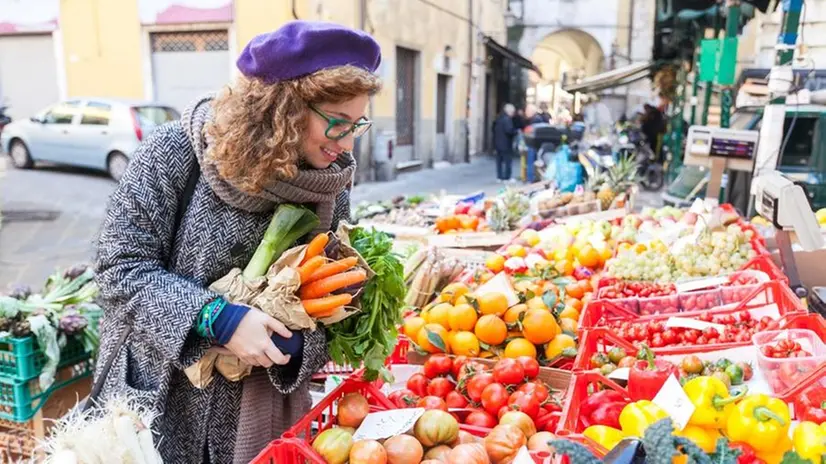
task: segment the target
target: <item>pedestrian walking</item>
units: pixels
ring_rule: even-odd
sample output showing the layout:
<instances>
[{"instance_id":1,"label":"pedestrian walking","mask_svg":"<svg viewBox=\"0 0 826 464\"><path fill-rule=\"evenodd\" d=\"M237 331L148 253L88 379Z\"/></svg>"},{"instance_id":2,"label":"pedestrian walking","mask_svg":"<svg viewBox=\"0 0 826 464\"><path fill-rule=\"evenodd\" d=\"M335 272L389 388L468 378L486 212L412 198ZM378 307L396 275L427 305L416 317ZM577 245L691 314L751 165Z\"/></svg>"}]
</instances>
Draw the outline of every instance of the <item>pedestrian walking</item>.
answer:
<instances>
[{"instance_id":1,"label":"pedestrian walking","mask_svg":"<svg viewBox=\"0 0 826 464\"><path fill-rule=\"evenodd\" d=\"M513 145L514 139L518 129L514 125L515 108L513 104L507 103L500 114L494 122L493 132L494 146L496 152L497 170L497 178L499 182L511 181L512 169Z\"/></svg>"},{"instance_id":2,"label":"pedestrian walking","mask_svg":"<svg viewBox=\"0 0 826 464\"><path fill-rule=\"evenodd\" d=\"M350 220L349 192L356 167L352 152L355 140L372 126L365 114L369 98L382 85L375 73L381 60L380 45L366 33L330 23L297 21L253 38L238 58L239 79L216 96L206 96L185 109L180 120L161 126L138 148L113 196L99 237L96 270L104 316L102 321L100 360L114 360L106 376L98 369L95 377L105 379L101 401L125 393L140 397L157 416L152 427L160 436L160 453L165 463L246 463L310 409L309 379L329 361L324 330L293 332L258 309L232 304L207 288L210 283L250 261L278 204L300 204L314 209L322 224L316 232L335 230L340 220ZM236 383L217 374L205 388L194 387L183 371L217 346L254 366L251 375Z\"/></svg>"}]
</instances>

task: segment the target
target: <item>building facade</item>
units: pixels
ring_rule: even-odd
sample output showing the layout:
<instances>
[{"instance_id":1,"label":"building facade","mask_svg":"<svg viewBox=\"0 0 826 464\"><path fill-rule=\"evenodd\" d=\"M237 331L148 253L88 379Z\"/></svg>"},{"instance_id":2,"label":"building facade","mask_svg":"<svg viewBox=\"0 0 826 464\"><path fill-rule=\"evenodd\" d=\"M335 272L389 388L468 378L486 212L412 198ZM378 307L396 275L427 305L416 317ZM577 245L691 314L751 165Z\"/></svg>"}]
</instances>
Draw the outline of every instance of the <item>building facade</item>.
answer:
<instances>
[{"instance_id":1,"label":"building facade","mask_svg":"<svg viewBox=\"0 0 826 464\"><path fill-rule=\"evenodd\" d=\"M383 60L379 72L384 81L384 91L372 99L369 112L375 124L370 137L359 142L359 181L374 179L376 159L399 169L461 161L483 149L488 114L486 82L491 72L484 38L504 43L506 0L459 0L437 1L413 0L0 0L0 100L9 105L12 118L29 117L59 99L83 95L160 101L180 109L203 93L218 90L238 74L233 61L251 38L294 19L326 20L369 31L382 46Z\"/></svg>"}]
</instances>

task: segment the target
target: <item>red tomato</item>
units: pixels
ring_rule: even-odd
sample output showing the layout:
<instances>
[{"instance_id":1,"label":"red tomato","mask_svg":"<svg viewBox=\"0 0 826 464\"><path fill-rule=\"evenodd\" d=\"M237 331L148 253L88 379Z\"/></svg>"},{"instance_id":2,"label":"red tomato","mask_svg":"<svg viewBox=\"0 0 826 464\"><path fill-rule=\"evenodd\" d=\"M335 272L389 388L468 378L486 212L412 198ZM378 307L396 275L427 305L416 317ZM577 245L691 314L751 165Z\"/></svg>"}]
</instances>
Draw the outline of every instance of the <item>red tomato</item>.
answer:
<instances>
[{"instance_id":1,"label":"red tomato","mask_svg":"<svg viewBox=\"0 0 826 464\"><path fill-rule=\"evenodd\" d=\"M524 384L519 387L518 391L521 391L525 393L533 393L537 398L541 404L545 402L548 398L550 394L548 387L543 383L536 381L532 381Z\"/></svg>"},{"instance_id":2,"label":"red tomato","mask_svg":"<svg viewBox=\"0 0 826 464\"><path fill-rule=\"evenodd\" d=\"M387 398L400 408L409 408L415 406L419 398L418 396L408 389L403 389L392 392Z\"/></svg>"},{"instance_id":3,"label":"red tomato","mask_svg":"<svg viewBox=\"0 0 826 464\"><path fill-rule=\"evenodd\" d=\"M509 394L507 390L503 385L496 383L491 383L490 385L486 386L482 393L481 400L482 405L486 411L492 415L494 415L498 413L502 407L507 406L508 402Z\"/></svg>"},{"instance_id":4,"label":"red tomato","mask_svg":"<svg viewBox=\"0 0 826 464\"><path fill-rule=\"evenodd\" d=\"M441 398L445 398L448 393L454 391L455 384L449 379L444 377L439 377L431 380L427 387L427 391L428 395L440 397Z\"/></svg>"},{"instance_id":5,"label":"red tomato","mask_svg":"<svg viewBox=\"0 0 826 464\"><path fill-rule=\"evenodd\" d=\"M462 366L456 379L460 382L466 377L471 374L479 373L488 371L488 367L484 365L475 361L468 361Z\"/></svg>"},{"instance_id":6,"label":"red tomato","mask_svg":"<svg viewBox=\"0 0 826 464\"><path fill-rule=\"evenodd\" d=\"M535 358L528 356L521 356L516 359L522 365L524 372L525 376L530 379L534 379L538 375L540 366L538 362Z\"/></svg>"},{"instance_id":7,"label":"red tomato","mask_svg":"<svg viewBox=\"0 0 826 464\"><path fill-rule=\"evenodd\" d=\"M447 375L451 373L452 365L452 361L448 356L440 354L432 354L425 362L423 368L423 372L425 376L432 379L441 376Z\"/></svg>"},{"instance_id":8,"label":"red tomato","mask_svg":"<svg viewBox=\"0 0 826 464\"><path fill-rule=\"evenodd\" d=\"M486 372L482 372L473 375L467 382L467 396L473 401L477 403L481 401L482 393L485 388L486 387L494 382L494 378L493 374Z\"/></svg>"},{"instance_id":9,"label":"red tomato","mask_svg":"<svg viewBox=\"0 0 826 464\"><path fill-rule=\"evenodd\" d=\"M511 409L521 411L523 412L533 419L537 417L540 409L540 403L535 395L531 393L527 393L520 391L515 391L510 397L508 401L508 405Z\"/></svg>"},{"instance_id":10,"label":"red tomato","mask_svg":"<svg viewBox=\"0 0 826 464\"><path fill-rule=\"evenodd\" d=\"M464 408L468 406L468 402L466 398L460 393L456 391L450 391L445 397L445 401L448 408Z\"/></svg>"},{"instance_id":11,"label":"red tomato","mask_svg":"<svg viewBox=\"0 0 826 464\"><path fill-rule=\"evenodd\" d=\"M521 364L514 359L507 358L498 361L494 366L493 371L494 381L507 385L514 385L522 383L526 374Z\"/></svg>"},{"instance_id":12,"label":"red tomato","mask_svg":"<svg viewBox=\"0 0 826 464\"><path fill-rule=\"evenodd\" d=\"M425 396L418 401L416 407L423 408L427 410L437 409L442 410L447 412L447 405L443 399L435 396Z\"/></svg>"},{"instance_id":13,"label":"red tomato","mask_svg":"<svg viewBox=\"0 0 826 464\"><path fill-rule=\"evenodd\" d=\"M543 409L547 411L552 413L555 412L561 412L562 408L561 404L556 398L552 398L551 401L549 401L543 405Z\"/></svg>"},{"instance_id":14,"label":"red tomato","mask_svg":"<svg viewBox=\"0 0 826 464\"><path fill-rule=\"evenodd\" d=\"M418 373L409 378L406 384L407 389L411 391L416 395L421 397L427 395L427 388L430 381L424 374Z\"/></svg>"},{"instance_id":15,"label":"red tomato","mask_svg":"<svg viewBox=\"0 0 826 464\"><path fill-rule=\"evenodd\" d=\"M465 356L456 356L452 361L452 366L451 373L454 379L458 379L460 375L462 369L464 365L468 363L469 359Z\"/></svg>"},{"instance_id":16,"label":"red tomato","mask_svg":"<svg viewBox=\"0 0 826 464\"><path fill-rule=\"evenodd\" d=\"M479 427L492 428L496 426L498 422L496 418L485 411L479 410L470 413L466 418L464 423L468 425L478 426Z\"/></svg>"}]
</instances>

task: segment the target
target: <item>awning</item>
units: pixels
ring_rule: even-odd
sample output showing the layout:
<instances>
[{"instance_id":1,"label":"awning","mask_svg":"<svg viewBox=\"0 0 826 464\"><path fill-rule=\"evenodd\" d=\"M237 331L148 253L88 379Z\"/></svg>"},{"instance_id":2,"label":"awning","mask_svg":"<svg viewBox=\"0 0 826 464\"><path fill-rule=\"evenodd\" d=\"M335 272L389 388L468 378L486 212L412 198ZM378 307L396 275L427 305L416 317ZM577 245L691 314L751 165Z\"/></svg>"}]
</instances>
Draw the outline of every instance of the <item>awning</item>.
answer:
<instances>
[{"instance_id":1,"label":"awning","mask_svg":"<svg viewBox=\"0 0 826 464\"><path fill-rule=\"evenodd\" d=\"M490 50L512 61L521 67L535 71L541 78L541 72L537 66L528 59L514 51L498 43L486 34L483 38L483 42L488 48Z\"/></svg>"},{"instance_id":2,"label":"awning","mask_svg":"<svg viewBox=\"0 0 826 464\"><path fill-rule=\"evenodd\" d=\"M572 93L576 92L585 93L590 93L626 85L648 77L650 76L653 67L653 63L649 62L638 63L609 71L593 76L588 77L577 83L569 85L563 86L563 90Z\"/></svg>"}]
</instances>

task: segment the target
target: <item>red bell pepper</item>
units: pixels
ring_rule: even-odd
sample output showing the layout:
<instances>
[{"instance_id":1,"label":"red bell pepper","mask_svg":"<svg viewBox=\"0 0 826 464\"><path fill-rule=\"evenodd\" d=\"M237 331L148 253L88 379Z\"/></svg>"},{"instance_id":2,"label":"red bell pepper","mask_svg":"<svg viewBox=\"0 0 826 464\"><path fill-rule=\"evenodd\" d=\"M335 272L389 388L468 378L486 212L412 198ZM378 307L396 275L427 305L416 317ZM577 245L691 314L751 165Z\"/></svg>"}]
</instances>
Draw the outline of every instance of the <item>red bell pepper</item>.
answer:
<instances>
[{"instance_id":1,"label":"red bell pepper","mask_svg":"<svg viewBox=\"0 0 826 464\"><path fill-rule=\"evenodd\" d=\"M638 358L643 357L643 359L638 361L631 367L628 380L627 387L630 396L633 401L648 400L653 400L671 374L678 378L678 372L676 366L670 362L663 360L655 360L653 352L648 347L643 345L640 350Z\"/></svg>"},{"instance_id":2,"label":"red bell pepper","mask_svg":"<svg viewBox=\"0 0 826 464\"><path fill-rule=\"evenodd\" d=\"M580 405L579 412L580 421L583 429L595 425L604 425L619 428L618 417L622 410L629 402L621 393L613 390L602 390L590 396Z\"/></svg>"},{"instance_id":3,"label":"red bell pepper","mask_svg":"<svg viewBox=\"0 0 826 464\"><path fill-rule=\"evenodd\" d=\"M794 401L795 411L800 421L810 421L819 424L826 422L826 388L818 384L811 387L803 391Z\"/></svg>"},{"instance_id":4,"label":"red bell pepper","mask_svg":"<svg viewBox=\"0 0 826 464\"><path fill-rule=\"evenodd\" d=\"M737 464L766 464L764 461L756 456L756 451L749 445L745 443L739 442L733 442L729 444L729 448L740 451L740 453L737 458Z\"/></svg>"}]
</instances>

